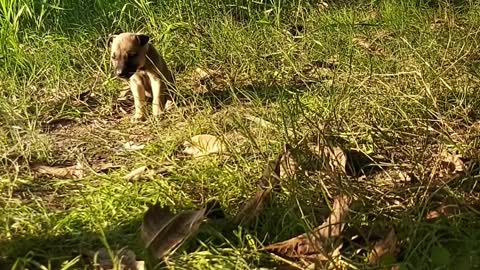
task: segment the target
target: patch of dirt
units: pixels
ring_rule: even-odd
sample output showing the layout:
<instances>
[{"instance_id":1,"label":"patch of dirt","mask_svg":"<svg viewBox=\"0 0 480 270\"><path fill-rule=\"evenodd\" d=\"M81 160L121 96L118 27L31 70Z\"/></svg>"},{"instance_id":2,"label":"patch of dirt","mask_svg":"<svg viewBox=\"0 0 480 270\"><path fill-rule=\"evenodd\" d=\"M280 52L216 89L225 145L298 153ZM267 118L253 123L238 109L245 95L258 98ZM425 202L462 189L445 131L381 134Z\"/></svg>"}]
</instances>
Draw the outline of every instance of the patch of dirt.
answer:
<instances>
[{"instance_id":1,"label":"patch of dirt","mask_svg":"<svg viewBox=\"0 0 480 270\"><path fill-rule=\"evenodd\" d=\"M131 124L128 117L121 119L112 118L106 119L98 119L69 125L60 127L48 133L54 145L53 150L53 156L60 161L73 161L82 158L89 160L98 160L111 161L111 157L115 154L122 145L128 142L132 144L144 144L153 140L155 136L149 129L148 125L136 124Z\"/></svg>"},{"instance_id":2,"label":"patch of dirt","mask_svg":"<svg viewBox=\"0 0 480 270\"><path fill-rule=\"evenodd\" d=\"M49 180L45 179L41 179L31 183L25 184L21 184L13 188L11 195L10 200L19 200L23 204L29 204L37 202L40 202L42 205L51 210L58 210L62 211L70 208L70 206L65 198L71 197L74 194L79 192L80 188L73 185L64 188L54 187ZM2 197L9 197L5 193Z\"/></svg>"}]
</instances>

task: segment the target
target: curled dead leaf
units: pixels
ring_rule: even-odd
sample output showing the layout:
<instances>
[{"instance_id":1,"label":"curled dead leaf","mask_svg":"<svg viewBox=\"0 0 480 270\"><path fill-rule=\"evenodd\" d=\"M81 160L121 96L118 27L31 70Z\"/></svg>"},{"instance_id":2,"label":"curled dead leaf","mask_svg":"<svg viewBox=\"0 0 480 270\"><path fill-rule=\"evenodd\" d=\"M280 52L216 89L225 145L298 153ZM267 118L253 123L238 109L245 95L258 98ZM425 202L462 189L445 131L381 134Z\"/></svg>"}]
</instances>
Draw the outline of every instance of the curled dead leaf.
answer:
<instances>
[{"instance_id":1,"label":"curled dead leaf","mask_svg":"<svg viewBox=\"0 0 480 270\"><path fill-rule=\"evenodd\" d=\"M298 163L294 158L291 151L288 149L286 149L281 157L280 164L279 173L279 177L282 178L294 178L295 175L299 168L299 164Z\"/></svg>"},{"instance_id":2,"label":"curled dead leaf","mask_svg":"<svg viewBox=\"0 0 480 270\"><path fill-rule=\"evenodd\" d=\"M357 177L365 175L369 175L382 170L382 169L378 162L382 162L383 159L379 157L372 157L368 156L361 151L354 149L343 149L339 147L326 145L325 146L309 144L310 151L318 156L319 158L331 171Z\"/></svg>"},{"instance_id":3,"label":"curled dead leaf","mask_svg":"<svg viewBox=\"0 0 480 270\"><path fill-rule=\"evenodd\" d=\"M244 225L250 222L257 217L259 213L269 201L271 196L272 191L278 189L280 185L279 179L281 170L281 165L284 158L289 152L289 146L287 145L282 153L278 155L277 159L273 162L268 162L263 172L259 182L259 186L260 190L256 192L254 196L249 199L240 209L233 221L237 224Z\"/></svg>"},{"instance_id":4,"label":"curled dead leaf","mask_svg":"<svg viewBox=\"0 0 480 270\"><path fill-rule=\"evenodd\" d=\"M193 82L193 90L198 93L204 94L213 91L218 91L223 89L228 83L226 74L220 70L204 69L196 68L192 74L191 78Z\"/></svg>"},{"instance_id":5,"label":"curled dead leaf","mask_svg":"<svg viewBox=\"0 0 480 270\"><path fill-rule=\"evenodd\" d=\"M124 179L129 181L132 180L137 180L144 174L147 169L147 166L142 166L140 167L135 169L131 171L131 172L124 176Z\"/></svg>"},{"instance_id":6,"label":"curled dead leaf","mask_svg":"<svg viewBox=\"0 0 480 270\"><path fill-rule=\"evenodd\" d=\"M135 253L129 249L112 250L113 260L108 251L104 247L96 252L86 252L86 255L91 258L96 269L105 270L121 269L124 270L144 270L145 268L144 261L137 261Z\"/></svg>"},{"instance_id":7,"label":"curled dead leaf","mask_svg":"<svg viewBox=\"0 0 480 270\"><path fill-rule=\"evenodd\" d=\"M226 148L224 144L216 137L211 135L205 134L201 134L203 135L198 135L194 136L188 141L184 143L184 148L183 153L190 155L194 157L199 157L215 153L220 153L224 152Z\"/></svg>"},{"instance_id":8,"label":"curled dead leaf","mask_svg":"<svg viewBox=\"0 0 480 270\"><path fill-rule=\"evenodd\" d=\"M258 213L264 208L265 204L269 201L271 193L271 189L267 189L265 190L257 191L255 196L248 200L246 204L242 208L235 217L234 220L235 224L243 225L249 223L253 219L258 216Z\"/></svg>"},{"instance_id":9,"label":"curled dead leaf","mask_svg":"<svg viewBox=\"0 0 480 270\"><path fill-rule=\"evenodd\" d=\"M78 162L76 165L64 167L55 167L43 165L34 164L31 168L36 174L41 175L47 175L56 177L61 178L83 178L85 173L84 171L84 167L82 163Z\"/></svg>"},{"instance_id":10,"label":"curled dead leaf","mask_svg":"<svg viewBox=\"0 0 480 270\"><path fill-rule=\"evenodd\" d=\"M95 163L91 165L92 170L98 173L100 172L104 172L108 171L112 169L117 169L121 167L122 166L116 165L115 165L112 163Z\"/></svg>"},{"instance_id":11,"label":"curled dead leaf","mask_svg":"<svg viewBox=\"0 0 480 270\"><path fill-rule=\"evenodd\" d=\"M357 38L353 38L353 42L358 46L364 49L370 53L373 54L379 55L383 53L383 49L376 44L373 44L365 38L363 37L355 37Z\"/></svg>"},{"instance_id":12,"label":"curled dead leaf","mask_svg":"<svg viewBox=\"0 0 480 270\"><path fill-rule=\"evenodd\" d=\"M339 147L334 146L330 147L331 146L310 145L310 150L314 153L318 155L327 159L329 168L333 171L337 171L346 174L347 162L347 156L345 152Z\"/></svg>"},{"instance_id":13,"label":"curled dead leaf","mask_svg":"<svg viewBox=\"0 0 480 270\"><path fill-rule=\"evenodd\" d=\"M341 235L348 212L351 199L344 195L336 198L334 200L332 212L330 215L321 226L317 227L311 232L305 233L285 241L270 245L264 248L264 250L286 257L293 258L303 258L306 256L317 255L317 259L323 257L331 257L331 252L327 251L328 247L327 243L330 243Z\"/></svg>"},{"instance_id":14,"label":"curled dead leaf","mask_svg":"<svg viewBox=\"0 0 480 270\"><path fill-rule=\"evenodd\" d=\"M441 205L436 209L427 213L425 218L428 220L434 220L440 217L447 217L460 213L460 210L458 205Z\"/></svg>"},{"instance_id":15,"label":"curled dead leaf","mask_svg":"<svg viewBox=\"0 0 480 270\"><path fill-rule=\"evenodd\" d=\"M368 256L368 263L371 264L375 264L381 261L381 259L388 255L395 255L397 248L397 237L395 233L395 230L392 228L389 232L385 238L375 243L375 244L372 250Z\"/></svg>"},{"instance_id":16,"label":"curled dead leaf","mask_svg":"<svg viewBox=\"0 0 480 270\"><path fill-rule=\"evenodd\" d=\"M451 174L463 172L467 169L465 165L461 158L461 155L457 154L453 154L445 150L441 153L441 164L443 168L444 169L449 173Z\"/></svg>"},{"instance_id":17,"label":"curled dead leaf","mask_svg":"<svg viewBox=\"0 0 480 270\"><path fill-rule=\"evenodd\" d=\"M136 144L132 142L125 142L120 148L120 150L127 151L138 151L144 149L145 145L141 144Z\"/></svg>"},{"instance_id":18,"label":"curled dead leaf","mask_svg":"<svg viewBox=\"0 0 480 270\"><path fill-rule=\"evenodd\" d=\"M190 236L197 231L203 219L204 221L206 209L192 210L182 212L176 215L173 214L168 207L162 207L158 204L153 205L155 206L150 207L144 216L141 227L141 235L146 247L150 250L155 257L159 259L168 254L173 252L177 248Z\"/></svg>"},{"instance_id":19,"label":"curled dead leaf","mask_svg":"<svg viewBox=\"0 0 480 270\"><path fill-rule=\"evenodd\" d=\"M105 163L97 162L93 164L89 167L88 165L78 161L76 165L68 166L50 166L38 164L32 164L31 167L32 171L38 176L46 175L61 178L82 178L86 176L93 171L94 172L98 173L107 171L111 169L115 169L121 167L110 163Z\"/></svg>"}]
</instances>

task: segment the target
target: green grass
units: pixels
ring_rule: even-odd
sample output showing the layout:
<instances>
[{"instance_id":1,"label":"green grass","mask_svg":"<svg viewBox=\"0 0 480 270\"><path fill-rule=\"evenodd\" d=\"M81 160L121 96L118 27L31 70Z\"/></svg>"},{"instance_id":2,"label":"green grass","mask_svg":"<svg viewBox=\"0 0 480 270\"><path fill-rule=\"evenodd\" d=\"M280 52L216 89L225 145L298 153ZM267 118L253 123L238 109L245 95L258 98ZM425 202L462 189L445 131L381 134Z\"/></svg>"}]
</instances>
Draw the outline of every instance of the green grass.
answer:
<instances>
[{"instance_id":1,"label":"green grass","mask_svg":"<svg viewBox=\"0 0 480 270\"><path fill-rule=\"evenodd\" d=\"M279 260L259 250L262 246L287 239L321 223L328 212L327 202L336 194L347 193L355 197L346 232L359 236L356 241L345 240L342 258L353 269L367 269L365 247L385 235L393 226L399 239L397 261L403 269L480 269L480 193L477 167L446 184L436 169L443 170L438 157L442 150L458 151L465 160L477 165L479 158L480 128L480 5L473 1L331 1L325 10L316 1L186 0L145 1L137 0L38 1L34 0L0 0L0 241L0 269L84 269L83 261L77 258L80 251L97 250L106 243L113 247L129 246L141 260L149 258L140 241L138 230L147 205L159 201L177 211L201 206L208 200L216 198L230 218L255 191L257 182L268 161L275 158L285 143L294 144L319 136L326 142L360 150L370 155L382 155L397 169L415 176L412 182L394 183L386 173L366 178L313 174L283 181L282 187L256 223L230 231L214 228L218 234L204 232L192 240L190 253L182 250L167 260L171 269L257 269L282 264ZM180 96L178 107L158 123L130 124L128 115L120 113L117 97L124 86L111 75L106 39L108 34L121 31L140 31L148 33L177 76ZM34 176L28 164L36 162L58 165L76 163L78 160L111 162L122 167L104 174L93 174L81 179L60 179ZM178 146L198 133L224 137L230 155L199 160L179 157ZM216 82L219 93L204 96L194 91L196 68L217 70L221 75ZM129 182L122 177L130 171L144 164L158 170L168 167L167 175L155 174L151 179ZM458 204L462 212L436 221L425 221L425 214L440 204ZM114 149L129 140L146 146L139 152L122 152ZM274 126L263 126L246 119L249 114L269 121ZM61 121L67 124L60 128L47 124Z\"/></svg>"}]
</instances>

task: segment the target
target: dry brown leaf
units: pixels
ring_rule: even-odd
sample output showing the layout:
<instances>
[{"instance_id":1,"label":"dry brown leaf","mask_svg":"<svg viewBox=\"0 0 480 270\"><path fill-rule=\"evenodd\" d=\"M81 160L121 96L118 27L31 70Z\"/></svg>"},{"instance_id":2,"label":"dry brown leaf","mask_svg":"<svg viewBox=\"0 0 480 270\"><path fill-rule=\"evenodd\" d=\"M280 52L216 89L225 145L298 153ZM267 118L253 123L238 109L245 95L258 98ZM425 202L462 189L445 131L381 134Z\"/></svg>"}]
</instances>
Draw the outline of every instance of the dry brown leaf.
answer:
<instances>
[{"instance_id":1,"label":"dry brown leaf","mask_svg":"<svg viewBox=\"0 0 480 270\"><path fill-rule=\"evenodd\" d=\"M329 167L333 171L337 171L341 172L345 174L346 173L347 161L347 156L345 152L339 147L331 146L333 147L327 146L314 145L314 146L310 145L310 148L312 152L320 156L320 157L324 157L327 158Z\"/></svg>"},{"instance_id":2,"label":"dry brown leaf","mask_svg":"<svg viewBox=\"0 0 480 270\"><path fill-rule=\"evenodd\" d=\"M295 159L293 157L291 152L287 149L281 157L280 164L280 168L279 174L280 178L293 178L298 170L299 166Z\"/></svg>"},{"instance_id":3,"label":"dry brown leaf","mask_svg":"<svg viewBox=\"0 0 480 270\"><path fill-rule=\"evenodd\" d=\"M289 146L285 146L285 151L280 154L274 162L268 162L266 167L264 170L259 182L259 186L261 190L257 191L256 194L245 203L235 217L234 219L234 223L243 225L248 223L252 220L257 217L259 213L264 207L268 202L271 196L272 191L278 188L279 184L279 177L281 169L281 165L282 161L286 154L290 152L289 150Z\"/></svg>"},{"instance_id":4,"label":"dry brown leaf","mask_svg":"<svg viewBox=\"0 0 480 270\"><path fill-rule=\"evenodd\" d=\"M426 215L426 219L429 220L433 220L438 218L442 216L447 217L457 214L460 212L459 206L457 205L441 205L436 209L427 213Z\"/></svg>"},{"instance_id":5,"label":"dry brown leaf","mask_svg":"<svg viewBox=\"0 0 480 270\"><path fill-rule=\"evenodd\" d=\"M79 161L76 165L64 167L55 167L35 164L31 167L34 172L39 175L48 175L61 178L80 178L84 177L85 172L84 171L84 166Z\"/></svg>"},{"instance_id":6,"label":"dry brown leaf","mask_svg":"<svg viewBox=\"0 0 480 270\"><path fill-rule=\"evenodd\" d=\"M269 200L272 189L268 189L257 192L254 197L247 201L247 202L237 214L234 219L234 223L242 225L249 223L253 219L258 216L258 213L263 209L265 205Z\"/></svg>"},{"instance_id":7,"label":"dry brown leaf","mask_svg":"<svg viewBox=\"0 0 480 270\"><path fill-rule=\"evenodd\" d=\"M383 53L383 49L381 48L377 45L373 44L365 38L363 37L355 37L357 38L353 38L353 42L358 46L368 51L369 53L379 55Z\"/></svg>"},{"instance_id":8,"label":"dry brown leaf","mask_svg":"<svg viewBox=\"0 0 480 270\"><path fill-rule=\"evenodd\" d=\"M196 68L193 75L194 79L199 81L207 79L210 77L210 74L208 73L212 73L212 70L209 69L208 72L200 68Z\"/></svg>"},{"instance_id":9,"label":"dry brown leaf","mask_svg":"<svg viewBox=\"0 0 480 270\"><path fill-rule=\"evenodd\" d=\"M111 169L117 169L121 167L122 166L116 165L115 165L112 163L95 163L91 165L92 170L98 173L107 171Z\"/></svg>"},{"instance_id":10,"label":"dry brown leaf","mask_svg":"<svg viewBox=\"0 0 480 270\"><path fill-rule=\"evenodd\" d=\"M346 217L348 213L349 205L351 203L351 199L346 196L340 196L334 199L332 212L322 225L316 228L311 232L302 234L294 238L265 247L264 250L283 256L293 258L300 258L311 255L317 255L317 260L323 256L327 255L325 251L328 248L326 244L330 242L341 235Z\"/></svg>"},{"instance_id":11,"label":"dry brown leaf","mask_svg":"<svg viewBox=\"0 0 480 270\"><path fill-rule=\"evenodd\" d=\"M448 171L453 174L454 173L464 172L466 168L464 163L461 159L461 155L456 154L452 154L446 150L442 152L441 157L442 158L441 163L442 167L443 167Z\"/></svg>"},{"instance_id":12,"label":"dry brown leaf","mask_svg":"<svg viewBox=\"0 0 480 270\"><path fill-rule=\"evenodd\" d=\"M114 258L113 262L110 255L106 249L103 248L96 252L87 252L87 256L91 257L92 260L96 269L105 270L121 269L122 270L144 270L145 268L144 261L137 261L135 253L133 251L126 249L116 250L112 251ZM114 267L116 263L117 267Z\"/></svg>"},{"instance_id":13,"label":"dry brown leaf","mask_svg":"<svg viewBox=\"0 0 480 270\"><path fill-rule=\"evenodd\" d=\"M199 157L215 153L220 153L224 152L226 148L222 142L216 137L211 135L205 134L201 134L203 135L198 135L194 136L188 141L184 143L185 148L183 151L183 153L190 155L194 157Z\"/></svg>"},{"instance_id":14,"label":"dry brown leaf","mask_svg":"<svg viewBox=\"0 0 480 270\"><path fill-rule=\"evenodd\" d=\"M126 142L126 143L122 145L120 149L126 151L135 151L142 150L145 146L146 145L140 144L136 144L132 142Z\"/></svg>"},{"instance_id":15,"label":"dry brown leaf","mask_svg":"<svg viewBox=\"0 0 480 270\"><path fill-rule=\"evenodd\" d=\"M227 80L227 76L222 72L217 70L207 69L196 68L194 72L192 73L191 78L193 82L193 90L198 93L204 94L212 91L216 91L221 90L228 84Z\"/></svg>"},{"instance_id":16,"label":"dry brown leaf","mask_svg":"<svg viewBox=\"0 0 480 270\"><path fill-rule=\"evenodd\" d=\"M137 180L144 174L147 169L147 166L142 166L140 167L135 169L131 171L131 172L124 176L124 179L129 181L132 180Z\"/></svg>"},{"instance_id":17,"label":"dry brown leaf","mask_svg":"<svg viewBox=\"0 0 480 270\"><path fill-rule=\"evenodd\" d=\"M371 264L375 264L379 262L384 256L391 255L395 255L397 248L397 238L395 232L396 231L392 228L389 232L385 238L377 242L376 243L368 257L368 263Z\"/></svg>"},{"instance_id":18,"label":"dry brown leaf","mask_svg":"<svg viewBox=\"0 0 480 270\"><path fill-rule=\"evenodd\" d=\"M325 11L329 6L328 3L321 1L323 2L318 3L318 5L317 5L319 10L321 11Z\"/></svg>"},{"instance_id":19,"label":"dry brown leaf","mask_svg":"<svg viewBox=\"0 0 480 270\"><path fill-rule=\"evenodd\" d=\"M203 219L204 221L206 209L185 211L175 215L172 213L168 207L161 207L158 203L148 209L144 216L141 227L141 235L146 247L151 250L152 254L159 259L169 253L173 252L178 247L191 235L197 231Z\"/></svg>"},{"instance_id":20,"label":"dry brown leaf","mask_svg":"<svg viewBox=\"0 0 480 270\"><path fill-rule=\"evenodd\" d=\"M86 176L93 171L98 173L113 169L121 167L110 163L103 163L99 162L92 164L90 169L81 162L77 162L76 165L61 167L51 166L36 164L31 165L31 169L33 170L36 175L47 175L56 177L61 178L82 178Z\"/></svg>"},{"instance_id":21,"label":"dry brown leaf","mask_svg":"<svg viewBox=\"0 0 480 270\"><path fill-rule=\"evenodd\" d=\"M365 39L360 37L355 37L357 38L353 38L353 42L359 46L365 49L369 50L372 45L370 42Z\"/></svg>"}]
</instances>

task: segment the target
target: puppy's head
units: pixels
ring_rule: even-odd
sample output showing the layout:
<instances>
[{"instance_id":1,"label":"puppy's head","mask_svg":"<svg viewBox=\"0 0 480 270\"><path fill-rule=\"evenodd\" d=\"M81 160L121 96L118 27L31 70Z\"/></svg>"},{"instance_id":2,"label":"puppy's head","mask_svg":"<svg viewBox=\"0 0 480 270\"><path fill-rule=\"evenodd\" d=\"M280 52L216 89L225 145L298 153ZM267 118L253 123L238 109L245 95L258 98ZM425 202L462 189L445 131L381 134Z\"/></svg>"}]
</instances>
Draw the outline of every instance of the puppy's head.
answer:
<instances>
[{"instance_id":1,"label":"puppy's head","mask_svg":"<svg viewBox=\"0 0 480 270\"><path fill-rule=\"evenodd\" d=\"M136 71L144 66L146 59L146 54L148 47L149 38L147 35L131 33L123 33L116 35L109 35L108 44L111 49L111 61L115 71L115 75L124 79L129 79Z\"/></svg>"}]
</instances>

